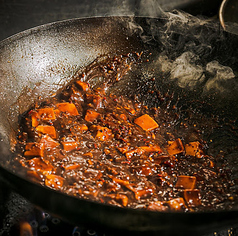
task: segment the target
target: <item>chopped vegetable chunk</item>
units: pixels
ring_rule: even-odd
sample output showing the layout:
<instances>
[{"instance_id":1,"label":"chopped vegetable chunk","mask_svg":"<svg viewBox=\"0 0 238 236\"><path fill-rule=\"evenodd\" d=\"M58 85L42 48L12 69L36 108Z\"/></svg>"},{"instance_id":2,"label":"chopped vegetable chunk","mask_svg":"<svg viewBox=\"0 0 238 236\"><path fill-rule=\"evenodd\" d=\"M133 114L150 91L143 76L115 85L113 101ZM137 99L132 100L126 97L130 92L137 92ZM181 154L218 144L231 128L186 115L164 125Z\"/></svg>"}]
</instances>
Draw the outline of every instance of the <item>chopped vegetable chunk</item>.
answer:
<instances>
[{"instance_id":1,"label":"chopped vegetable chunk","mask_svg":"<svg viewBox=\"0 0 238 236\"><path fill-rule=\"evenodd\" d=\"M187 203L190 207L193 207L201 205L201 199L200 190L196 189L192 189L194 190L184 190L184 198Z\"/></svg>"},{"instance_id":2,"label":"chopped vegetable chunk","mask_svg":"<svg viewBox=\"0 0 238 236\"><path fill-rule=\"evenodd\" d=\"M27 143L25 147L26 152L25 150L24 155L28 157L31 156L39 156L43 157L44 155L44 151L45 147L43 143Z\"/></svg>"},{"instance_id":3,"label":"chopped vegetable chunk","mask_svg":"<svg viewBox=\"0 0 238 236\"><path fill-rule=\"evenodd\" d=\"M185 150L187 155L195 156L199 158L203 157L202 156L202 150L199 148L200 144L199 142L190 142L190 143L185 145Z\"/></svg>"},{"instance_id":4,"label":"chopped vegetable chunk","mask_svg":"<svg viewBox=\"0 0 238 236\"><path fill-rule=\"evenodd\" d=\"M158 201L150 203L147 209L157 211L168 211L168 206L164 205L164 202L161 201Z\"/></svg>"},{"instance_id":5,"label":"chopped vegetable chunk","mask_svg":"<svg viewBox=\"0 0 238 236\"><path fill-rule=\"evenodd\" d=\"M79 80L77 81L76 82L80 88L84 91L88 91L89 89L89 88L88 84Z\"/></svg>"},{"instance_id":6,"label":"chopped vegetable chunk","mask_svg":"<svg viewBox=\"0 0 238 236\"><path fill-rule=\"evenodd\" d=\"M155 129L158 128L158 125L154 119L152 118L147 114L143 115L135 119L134 123L141 127L142 129L146 131L150 131Z\"/></svg>"},{"instance_id":7,"label":"chopped vegetable chunk","mask_svg":"<svg viewBox=\"0 0 238 236\"><path fill-rule=\"evenodd\" d=\"M41 108L43 109L38 109L38 117L43 120L54 120L56 119L55 115L54 110L53 108Z\"/></svg>"},{"instance_id":8,"label":"chopped vegetable chunk","mask_svg":"<svg viewBox=\"0 0 238 236\"><path fill-rule=\"evenodd\" d=\"M64 102L66 103L60 103L56 104L59 111L67 113L69 115L75 116L79 115L78 111L74 104L72 103Z\"/></svg>"},{"instance_id":9,"label":"chopped vegetable chunk","mask_svg":"<svg viewBox=\"0 0 238 236\"><path fill-rule=\"evenodd\" d=\"M56 189L60 189L63 185L64 180L61 176L55 175L51 174L53 175L47 175L45 181L45 185L52 188Z\"/></svg>"},{"instance_id":10,"label":"chopped vegetable chunk","mask_svg":"<svg viewBox=\"0 0 238 236\"><path fill-rule=\"evenodd\" d=\"M179 139L177 139L174 141L168 141L167 150L170 155L174 155L184 152L184 149L181 139L177 138Z\"/></svg>"},{"instance_id":11,"label":"chopped vegetable chunk","mask_svg":"<svg viewBox=\"0 0 238 236\"><path fill-rule=\"evenodd\" d=\"M40 143L44 145L44 147L48 149L52 149L58 147L60 144L49 136L47 135L45 135L41 138Z\"/></svg>"},{"instance_id":12,"label":"chopped vegetable chunk","mask_svg":"<svg viewBox=\"0 0 238 236\"><path fill-rule=\"evenodd\" d=\"M173 199L167 202L170 208L170 210L175 211L181 211L181 208L185 208L185 206L186 208L185 203L183 198L176 198L174 199Z\"/></svg>"},{"instance_id":13,"label":"chopped vegetable chunk","mask_svg":"<svg viewBox=\"0 0 238 236\"><path fill-rule=\"evenodd\" d=\"M176 183L175 187L179 188L188 189L194 189L196 184L196 177L192 176L188 176L180 175L182 176L178 176L178 179Z\"/></svg>"},{"instance_id":14,"label":"chopped vegetable chunk","mask_svg":"<svg viewBox=\"0 0 238 236\"><path fill-rule=\"evenodd\" d=\"M85 120L89 122L92 122L98 118L100 114L99 113L92 110L87 110L85 117Z\"/></svg>"},{"instance_id":15,"label":"chopped vegetable chunk","mask_svg":"<svg viewBox=\"0 0 238 236\"><path fill-rule=\"evenodd\" d=\"M54 127L55 126L40 125L36 127L36 130L41 133L44 134L48 134L51 138L55 139L56 137L56 131Z\"/></svg>"},{"instance_id":16,"label":"chopped vegetable chunk","mask_svg":"<svg viewBox=\"0 0 238 236\"><path fill-rule=\"evenodd\" d=\"M77 142L61 142L63 146L63 149L68 152L73 150L77 149L78 145Z\"/></svg>"}]
</instances>

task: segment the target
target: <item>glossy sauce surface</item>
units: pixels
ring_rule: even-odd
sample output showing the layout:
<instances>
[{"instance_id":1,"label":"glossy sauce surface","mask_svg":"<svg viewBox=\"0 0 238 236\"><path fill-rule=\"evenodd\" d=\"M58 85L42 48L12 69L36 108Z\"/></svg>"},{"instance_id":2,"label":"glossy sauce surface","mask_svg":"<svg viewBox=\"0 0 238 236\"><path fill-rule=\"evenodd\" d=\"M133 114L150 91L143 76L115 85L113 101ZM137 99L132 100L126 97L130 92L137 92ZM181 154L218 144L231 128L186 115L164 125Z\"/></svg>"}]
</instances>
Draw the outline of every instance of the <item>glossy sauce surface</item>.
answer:
<instances>
[{"instance_id":1,"label":"glossy sauce surface","mask_svg":"<svg viewBox=\"0 0 238 236\"><path fill-rule=\"evenodd\" d=\"M207 154L207 142L203 140L197 123L185 122L177 122L179 115L175 107L169 110L159 107L148 108L136 96L132 99L125 96L119 96L108 93L108 86L121 80L141 56L137 53L133 58L127 55L108 58L90 66L83 72L78 74L74 80L54 97L40 104L36 103L29 111L22 115L19 131L18 141L18 160L25 169L29 178L46 186L83 199L88 199L121 207L140 208L159 211L193 211L223 209L229 206L229 202L234 200L233 192L229 190L234 184L230 177L230 172L225 168L227 164L223 159L222 155L215 157ZM100 86L91 86L86 82L94 79L100 79L104 82Z\"/></svg>"}]
</instances>

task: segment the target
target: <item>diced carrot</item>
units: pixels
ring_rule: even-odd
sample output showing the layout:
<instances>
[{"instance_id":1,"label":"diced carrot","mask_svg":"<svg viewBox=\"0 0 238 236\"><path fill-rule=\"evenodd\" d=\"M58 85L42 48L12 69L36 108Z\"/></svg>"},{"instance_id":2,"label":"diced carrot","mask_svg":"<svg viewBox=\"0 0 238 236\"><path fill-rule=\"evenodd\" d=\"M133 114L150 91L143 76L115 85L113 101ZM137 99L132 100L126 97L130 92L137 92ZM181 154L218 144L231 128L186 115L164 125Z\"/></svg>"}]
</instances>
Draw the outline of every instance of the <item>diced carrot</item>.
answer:
<instances>
[{"instance_id":1,"label":"diced carrot","mask_svg":"<svg viewBox=\"0 0 238 236\"><path fill-rule=\"evenodd\" d=\"M200 144L197 140L196 142L190 142L190 143L185 145L185 150L187 155L195 156L199 158L201 158L203 154L202 150L199 148Z\"/></svg>"},{"instance_id":2,"label":"diced carrot","mask_svg":"<svg viewBox=\"0 0 238 236\"><path fill-rule=\"evenodd\" d=\"M52 175L47 175L45 181L45 185L52 188L57 189L61 189L63 185L64 181L64 178L60 176L51 174Z\"/></svg>"},{"instance_id":3,"label":"diced carrot","mask_svg":"<svg viewBox=\"0 0 238 236\"><path fill-rule=\"evenodd\" d=\"M85 117L85 120L89 122L92 122L97 119L100 114L98 112L91 110L87 110Z\"/></svg>"},{"instance_id":4,"label":"diced carrot","mask_svg":"<svg viewBox=\"0 0 238 236\"><path fill-rule=\"evenodd\" d=\"M65 103L60 103L56 104L57 107L60 112L63 112L69 114L67 115L75 116L79 115L78 111L74 104L73 103L63 102Z\"/></svg>"},{"instance_id":5,"label":"diced carrot","mask_svg":"<svg viewBox=\"0 0 238 236\"><path fill-rule=\"evenodd\" d=\"M142 196L143 197L147 197L147 196L152 194L153 193L152 189L148 188L149 189L135 190L134 191L134 192L136 200L140 200Z\"/></svg>"},{"instance_id":6,"label":"diced carrot","mask_svg":"<svg viewBox=\"0 0 238 236\"><path fill-rule=\"evenodd\" d=\"M77 83L76 84L84 91L88 91L89 89L89 88L88 84L79 80L75 82Z\"/></svg>"},{"instance_id":7,"label":"diced carrot","mask_svg":"<svg viewBox=\"0 0 238 236\"><path fill-rule=\"evenodd\" d=\"M40 143L43 144L44 144L45 148L50 149L52 149L58 147L60 144L49 136L47 135L45 135L41 138Z\"/></svg>"},{"instance_id":8,"label":"diced carrot","mask_svg":"<svg viewBox=\"0 0 238 236\"><path fill-rule=\"evenodd\" d=\"M177 188L190 189L194 189L196 184L196 177L192 176L188 176L182 175L177 177L179 178L178 179L175 186Z\"/></svg>"},{"instance_id":9,"label":"diced carrot","mask_svg":"<svg viewBox=\"0 0 238 236\"><path fill-rule=\"evenodd\" d=\"M47 172L51 172L53 170L53 166L51 164L44 161L40 158L34 158L27 161L27 162L31 169L42 172L42 173L45 172L43 173Z\"/></svg>"},{"instance_id":10,"label":"diced carrot","mask_svg":"<svg viewBox=\"0 0 238 236\"><path fill-rule=\"evenodd\" d=\"M63 144L63 149L67 152L77 149L78 144L76 143L78 142L72 141L70 142L61 142L62 146Z\"/></svg>"},{"instance_id":11,"label":"diced carrot","mask_svg":"<svg viewBox=\"0 0 238 236\"><path fill-rule=\"evenodd\" d=\"M34 127L38 126L39 122L39 117L37 112L36 111L32 111L31 114L32 123L32 127Z\"/></svg>"},{"instance_id":12,"label":"diced carrot","mask_svg":"<svg viewBox=\"0 0 238 236\"><path fill-rule=\"evenodd\" d=\"M151 167L144 165L146 166L139 166L135 167L135 171L136 170L138 175L143 176L148 176L152 174L153 173Z\"/></svg>"},{"instance_id":13,"label":"diced carrot","mask_svg":"<svg viewBox=\"0 0 238 236\"><path fill-rule=\"evenodd\" d=\"M76 129L82 132L89 130L88 129L87 125L85 124L79 124L81 125L77 125Z\"/></svg>"},{"instance_id":14,"label":"diced carrot","mask_svg":"<svg viewBox=\"0 0 238 236\"><path fill-rule=\"evenodd\" d=\"M74 164L70 164L66 166L61 166L66 170L74 170L79 168L80 166L80 165L76 163Z\"/></svg>"},{"instance_id":15,"label":"diced carrot","mask_svg":"<svg viewBox=\"0 0 238 236\"><path fill-rule=\"evenodd\" d=\"M196 189L192 189L194 190L184 190L184 198L188 205L188 206L193 207L201 205L201 199L200 190Z\"/></svg>"},{"instance_id":16,"label":"diced carrot","mask_svg":"<svg viewBox=\"0 0 238 236\"><path fill-rule=\"evenodd\" d=\"M185 207L186 206L183 198L177 198L173 199L167 202L167 203L172 211L180 211L182 207Z\"/></svg>"},{"instance_id":17,"label":"diced carrot","mask_svg":"<svg viewBox=\"0 0 238 236\"><path fill-rule=\"evenodd\" d=\"M183 144L181 140L182 139L177 138L179 139L177 139L173 141L168 141L167 150L170 155L174 155L184 152L184 149Z\"/></svg>"},{"instance_id":18,"label":"diced carrot","mask_svg":"<svg viewBox=\"0 0 238 236\"><path fill-rule=\"evenodd\" d=\"M142 129L146 131L150 131L155 129L158 128L158 125L154 119L152 118L147 114L146 114L144 115L143 115L139 117L134 120L134 123L141 127Z\"/></svg>"},{"instance_id":19,"label":"diced carrot","mask_svg":"<svg viewBox=\"0 0 238 236\"><path fill-rule=\"evenodd\" d=\"M38 156L43 157L44 155L44 151L45 147L43 143L27 143L25 147L25 149L24 156L28 157L33 156Z\"/></svg>"},{"instance_id":20,"label":"diced carrot","mask_svg":"<svg viewBox=\"0 0 238 236\"><path fill-rule=\"evenodd\" d=\"M55 115L54 110L53 108L41 108L43 109L38 109L38 117L43 120L54 120L56 119Z\"/></svg>"},{"instance_id":21,"label":"diced carrot","mask_svg":"<svg viewBox=\"0 0 238 236\"><path fill-rule=\"evenodd\" d=\"M168 206L164 205L164 202L161 201L158 201L150 203L148 207L147 208L147 209L157 211L166 211L168 210Z\"/></svg>"},{"instance_id":22,"label":"diced carrot","mask_svg":"<svg viewBox=\"0 0 238 236\"><path fill-rule=\"evenodd\" d=\"M142 149L146 152L162 152L162 148L161 150L160 146L156 145L151 145L147 146L140 146L140 149Z\"/></svg>"},{"instance_id":23,"label":"diced carrot","mask_svg":"<svg viewBox=\"0 0 238 236\"><path fill-rule=\"evenodd\" d=\"M56 131L54 126L40 125L36 127L36 130L41 133L46 134L48 134L50 137L55 139L56 137Z\"/></svg>"},{"instance_id":24,"label":"diced carrot","mask_svg":"<svg viewBox=\"0 0 238 236\"><path fill-rule=\"evenodd\" d=\"M96 138L101 141L105 141L112 137L112 132L109 128L100 126L98 126L94 125L89 128L94 131L95 130L96 130L96 134L95 138Z\"/></svg>"}]
</instances>

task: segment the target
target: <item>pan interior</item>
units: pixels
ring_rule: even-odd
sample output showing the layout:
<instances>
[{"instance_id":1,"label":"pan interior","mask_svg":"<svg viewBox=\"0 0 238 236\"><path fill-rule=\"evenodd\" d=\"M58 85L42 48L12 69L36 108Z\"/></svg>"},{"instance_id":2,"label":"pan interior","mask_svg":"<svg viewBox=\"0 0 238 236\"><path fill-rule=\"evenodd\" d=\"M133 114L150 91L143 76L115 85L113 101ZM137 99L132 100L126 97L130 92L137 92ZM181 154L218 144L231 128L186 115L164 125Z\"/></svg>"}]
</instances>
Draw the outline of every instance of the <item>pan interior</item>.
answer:
<instances>
[{"instance_id":1,"label":"pan interior","mask_svg":"<svg viewBox=\"0 0 238 236\"><path fill-rule=\"evenodd\" d=\"M237 174L237 130L238 124L236 120L238 103L236 94L237 88L237 49L233 47L238 43L238 38L222 33L215 25L196 23L184 30L178 29L178 21L182 15L177 11L163 19L116 17L72 20L39 27L19 34L0 43L0 84L2 89L0 93L1 120L0 133L1 166L10 171L14 172L10 158L11 154L10 150L15 142L14 138L16 134L18 117L36 101L40 102L53 95L70 81L76 72L103 55L117 55L143 51L144 55L148 57L149 62L137 67L122 80L111 87L109 91L118 94L125 94L130 97L137 95L144 104L152 107L177 105L183 114L182 119L188 119L189 111L193 114L193 118L219 119L216 127L203 126L207 140L214 140L208 144L213 150L212 154L217 155L220 150L227 153L226 157L229 161L229 168ZM157 93L148 93L153 90L159 91L163 98L171 97L170 103L162 102ZM238 179L235 173L232 178ZM172 22L176 18L176 24ZM237 184L233 189L237 190Z\"/></svg>"}]
</instances>

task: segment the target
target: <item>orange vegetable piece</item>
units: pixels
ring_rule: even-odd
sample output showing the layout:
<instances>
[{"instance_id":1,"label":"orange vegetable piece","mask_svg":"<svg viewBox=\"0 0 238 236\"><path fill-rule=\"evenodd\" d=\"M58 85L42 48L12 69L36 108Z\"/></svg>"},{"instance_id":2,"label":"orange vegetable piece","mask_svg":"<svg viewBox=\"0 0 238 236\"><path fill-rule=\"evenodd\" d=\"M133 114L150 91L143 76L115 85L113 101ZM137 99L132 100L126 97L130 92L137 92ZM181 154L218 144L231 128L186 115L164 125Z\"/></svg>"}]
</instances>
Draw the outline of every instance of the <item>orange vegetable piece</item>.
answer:
<instances>
[{"instance_id":1,"label":"orange vegetable piece","mask_svg":"<svg viewBox=\"0 0 238 236\"><path fill-rule=\"evenodd\" d=\"M36 111L32 111L31 114L32 123L32 127L34 127L38 126L39 122L39 120L38 113Z\"/></svg>"},{"instance_id":2,"label":"orange vegetable piece","mask_svg":"<svg viewBox=\"0 0 238 236\"><path fill-rule=\"evenodd\" d=\"M196 189L192 189L194 190L184 190L184 198L188 205L188 206L193 207L201 205L201 199L200 190Z\"/></svg>"},{"instance_id":3,"label":"orange vegetable piece","mask_svg":"<svg viewBox=\"0 0 238 236\"><path fill-rule=\"evenodd\" d=\"M41 138L40 143L43 144L44 144L45 148L50 149L52 149L58 147L60 144L49 136L47 135L45 135Z\"/></svg>"},{"instance_id":4,"label":"orange vegetable piece","mask_svg":"<svg viewBox=\"0 0 238 236\"><path fill-rule=\"evenodd\" d=\"M53 166L49 163L47 163L40 158L34 158L32 159L27 161L27 162L33 171L34 170L42 172L51 172L53 170Z\"/></svg>"},{"instance_id":5,"label":"orange vegetable piece","mask_svg":"<svg viewBox=\"0 0 238 236\"><path fill-rule=\"evenodd\" d=\"M64 178L60 176L51 174L52 175L47 175L45 181L45 185L52 188L57 189L63 188L62 187L64 182Z\"/></svg>"},{"instance_id":6,"label":"orange vegetable piece","mask_svg":"<svg viewBox=\"0 0 238 236\"><path fill-rule=\"evenodd\" d=\"M147 197L147 196L152 194L152 190L150 189L144 189L140 190L134 190L135 198L138 200L142 199L140 198L143 197Z\"/></svg>"},{"instance_id":7,"label":"orange vegetable piece","mask_svg":"<svg viewBox=\"0 0 238 236\"><path fill-rule=\"evenodd\" d=\"M168 210L168 206L164 205L164 202L161 201L158 201L150 203L148 207L147 208L147 209L157 211L166 211Z\"/></svg>"},{"instance_id":8,"label":"orange vegetable piece","mask_svg":"<svg viewBox=\"0 0 238 236\"><path fill-rule=\"evenodd\" d=\"M83 132L83 131L87 131L88 129L87 125L83 124L79 125L77 127L78 131L79 130Z\"/></svg>"},{"instance_id":9,"label":"orange vegetable piece","mask_svg":"<svg viewBox=\"0 0 238 236\"><path fill-rule=\"evenodd\" d=\"M85 117L85 120L89 122L92 122L97 119L100 114L98 112L91 110L87 110Z\"/></svg>"},{"instance_id":10,"label":"orange vegetable piece","mask_svg":"<svg viewBox=\"0 0 238 236\"><path fill-rule=\"evenodd\" d=\"M41 133L44 134L48 134L50 137L55 139L56 137L56 131L54 126L40 125L36 127L36 130Z\"/></svg>"},{"instance_id":11,"label":"orange vegetable piece","mask_svg":"<svg viewBox=\"0 0 238 236\"><path fill-rule=\"evenodd\" d=\"M173 141L168 141L168 144L166 150L167 148L167 152L171 155L174 155L184 152L184 149L183 144L181 140L182 139L177 138L179 139L177 139Z\"/></svg>"},{"instance_id":12,"label":"orange vegetable piece","mask_svg":"<svg viewBox=\"0 0 238 236\"><path fill-rule=\"evenodd\" d=\"M142 149L138 148L131 150L127 152L126 152L125 156L126 154L127 159L130 159L134 156L132 155L138 154L136 155L141 155L146 152Z\"/></svg>"},{"instance_id":13,"label":"orange vegetable piece","mask_svg":"<svg viewBox=\"0 0 238 236\"><path fill-rule=\"evenodd\" d=\"M75 82L77 83L77 85L84 91L88 91L89 87L88 84L79 80Z\"/></svg>"},{"instance_id":14,"label":"orange vegetable piece","mask_svg":"<svg viewBox=\"0 0 238 236\"><path fill-rule=\"evenodd\" d=\"M190 143L185 145L185 150L187 155L195 156L199 158L201 158L203 154L202 150L199 148L200 144L197 140L196 142L190 142Z\"/></svg>"},{"instance_id":15,"label":"orange vegetable piece","mask_svg":"<svg viewBox=\"0 0 238 236\"><path fill-rule=\"evenodd\" d=\"M83 154L83 156L89 157L93 158L93 153L92 152L88 152L88 153Z\"/></svg>"},{"instance_id":16,"label":"orange vegetable piece","mask_svg":"<svg viewBox=\"0 0 238 236\"><path fill-rule=\"evenodd\" d=\"M38 156L43 157L44 155L44 151L45 147L43 143L27 143L25 147L26 152L25 150L24 155L24 156L28 157L33 156Z\"/></svg>"},{"instance_id":17,"label":"orange vegetable piece","mask_svg":"<svg viewBox=\"0 0 238 236\"><path fill-rule=\"evenodd\" d=\"M80 167L80 165L76 163L74 164L70 164L66 166L64 166L62 167L66 170L74 170Z\"/></svg>"},{"instance_id":18,"label":"orange vegetable piece","mask_svg":"<svg viewBox=\"0 0 238 236\"><path fill-rule=\"evenodd\" d=\"M53 108L41 108L43 109L38 109L38 117L43 120L54 120L56 119L55 115L54 110Z\"/></svg>"},{"instance_id":19,"label":"orange vegetable piece","mask_svg":"<svg viewBox=\"0 0 238 236\"><path fill-rule=\"evenodd\" d=\"M154 129L158 128L158 125L154 119L149 116L150 115L144 114L146 115L143 115L139 117L134 120L134 123L141 127L142 129L146 131L150 131Z\"/></svg>"},{"instance_id":20,"label":"orange vegetable piece","mask_svg":"<svg viewBox=\"0 0 238 236\"><path fill-rule=\"evenodd\" d=\"M67 152L77 149L78 144L76 143L78 142L73 141L71 142L61 142L62 146L63 144L63 149Z\"/></svg>"},{"instance_id":21,"label":"orange vegetable piece","mask_svg":"<svg viewBox=\"0 0 238 236\"><path fill-rule=\"evenodd\" d=\"M175 186L177 188L190 189L194 189L196 184L196 177L192 176L188 176L182 175L177 177L179 178L178 179Z\"/></svg>"},{"instance_id":22,"label":"orange vegetable piece","mask_svg":"<svg viewBox=\"0 0 238 236\"><path fill-rule=\"evenodd\" d=\"M65 103L60 103L56 104L57 107L60 112L63 112L68 114L69 115L75 116L79 115L78 111L74 104L73 103L63 102Z\"/></svg>"},{"instance_id":23,"label":"orange vegetable piece","mask_svg":"<svg viewBox=\"0 0 238 236\"><path fill-rule=\"evenodd\" d=\"M183 198L177 198L173 199L167 202L167 203L169 206L171 210L176 211L180 211L182 207L185 207L186 206Z\"/></svg>"},{"instance_id":24,"label":"orange vegetable piece","mask_svg":"<svg viewBox=\"0 0 238 236\"><path fill-rule=\"evenodd\" d=\"M160 146L156 145L151 145L149 146L144 146L138 147L141 149L145 151L146 152L162 152L162 148L161 150Z\"/></svg>"},{"instance_id":25,"label":"orange vegetable piece","mask_svg":"<svg viewBox=\"0 0 238 236\"><path fill-rule=\"evenodd\" d=\"M105 141L111 137L112 137L112 133L110 129L106 127L98 126L94 126L96 127L92 127L92 129L96 129L97 131L95 138L99 139L101 141Z\"/></svg>"}]
</instances>

